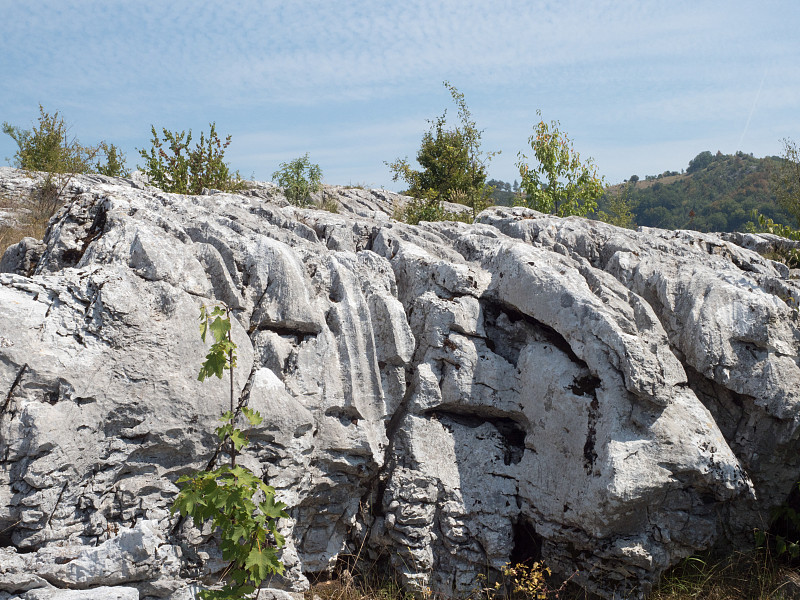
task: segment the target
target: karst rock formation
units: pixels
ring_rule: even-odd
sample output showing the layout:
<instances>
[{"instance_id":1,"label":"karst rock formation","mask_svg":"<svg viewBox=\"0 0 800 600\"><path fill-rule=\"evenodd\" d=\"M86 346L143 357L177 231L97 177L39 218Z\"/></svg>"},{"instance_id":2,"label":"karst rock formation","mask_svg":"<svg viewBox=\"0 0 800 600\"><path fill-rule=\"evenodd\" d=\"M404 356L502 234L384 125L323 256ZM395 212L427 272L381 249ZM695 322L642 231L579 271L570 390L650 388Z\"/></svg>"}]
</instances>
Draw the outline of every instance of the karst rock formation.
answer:
<instances>
[{"instance_id":1,"label":"karst rock formation","mask_svg":"<svg viewBox=\"0 0 800 600\"><path fill-rule=\"evenodd\" d=\"M644 596L663 570L701 549L752 545L752 529L766 526L770 508L783 503L800 476L800 323L796 309L800 286L787 268L751 250L771 243L767 236L645 229L632 231L576 217L558 218L522 208L492 207L472 224L445 222L406 225L390 218L405 197L385 191L329 187L322 194L338 213L291 206L276 187L260 183L236 195L208 190L202 196L171 195L137 181L76 175L63 192L65 206L53 217L43 242L28 238L8 249L0 263L0 598L46 599L91 598L189 599L198 584L213 584L225 566L212 535L169 513L180 476L206 467L215 446L214 428L228 404L228 382L196 379L207 349L198 332L200 306L222 301L234 310L233 333L239 352L235 391L267 418L250 432L250 446L240 460L277 489L292 518L284 519L286 576L269 582L272 588L295 593L355 555L390 569L408 586L463 598L479 586L478 574L494 573L509 561L540 559L558 574L605 598ZM42 179L19 170L0 167L0 195L26 197Z\"/></svg>"}]
</instances>

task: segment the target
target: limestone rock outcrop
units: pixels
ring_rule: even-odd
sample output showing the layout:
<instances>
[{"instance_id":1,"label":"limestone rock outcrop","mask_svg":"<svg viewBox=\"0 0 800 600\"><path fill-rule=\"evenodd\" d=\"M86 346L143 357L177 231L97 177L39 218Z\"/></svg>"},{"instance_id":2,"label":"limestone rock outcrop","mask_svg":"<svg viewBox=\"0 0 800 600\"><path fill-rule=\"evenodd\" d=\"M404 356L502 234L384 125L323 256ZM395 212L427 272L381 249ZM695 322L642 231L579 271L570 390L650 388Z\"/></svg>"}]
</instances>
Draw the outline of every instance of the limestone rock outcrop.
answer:
<instances>
[{"instance_id":1,"label":"limestone rock outcrop","mask_svg":"<svg viewBox=\"0 0 800 600\"><path fill-rule=\"evenodd\" d=\"M0 598L65 598L77 588L106 598L190 598L197 583L211 583L225 566L210 536L169 514L179 475L205 467L215 446L211 433L227 402L227 382L196 380L206 350L196 330L200 305L222 301L235 310L234 339L240 351L234 386L267 419L253 431L243 462L265 477L291 509L284 523L286 576L270 584L293 592L304 590L310 576L331 573L345 554L381 559L411 585L458 597L477 588L477 574L515 560L538 557L560 574L603 596L644 594L664 569L700 549L741 543L800 478L800 331L797 310L800 286L786 268L746 248L770 239L655 230L630 231L578 218L561 219L519 208L489 208L471 225L447 222L405 226L389 216L405 198L380 190L326 188L326 200L338 202L338 213L290 206L275 186L261 184L240 194L173 195L132 181L95 176L74 177L42 243L28 238L6 250L0 269ZM1 189L24 193L37 181L14 169L0 168Z\"/></svg>"}]
</instances>

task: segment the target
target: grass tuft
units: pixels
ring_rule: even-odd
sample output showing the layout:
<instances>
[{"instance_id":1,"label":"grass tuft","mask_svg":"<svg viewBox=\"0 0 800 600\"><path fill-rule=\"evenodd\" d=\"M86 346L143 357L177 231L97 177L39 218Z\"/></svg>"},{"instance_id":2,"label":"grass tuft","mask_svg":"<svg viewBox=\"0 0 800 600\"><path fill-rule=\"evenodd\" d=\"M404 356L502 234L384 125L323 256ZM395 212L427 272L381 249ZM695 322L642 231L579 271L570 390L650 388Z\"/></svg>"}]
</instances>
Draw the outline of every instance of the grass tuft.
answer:
<instances>
[{"instance_id":1,"label":"grass tuft","mask_svg":"<svg viewBox=\"0 0 800 600\"><path fill-rule=\"evenodd\" d=\"M800 576L797 571L781 564L765 549L743 552L736 552L727 557L714 560L708 557L696 556L687 558L664 574L647 600L729 600L736 599L759 600L788 600L800 597Z\"/></svg>"}]
</instances>

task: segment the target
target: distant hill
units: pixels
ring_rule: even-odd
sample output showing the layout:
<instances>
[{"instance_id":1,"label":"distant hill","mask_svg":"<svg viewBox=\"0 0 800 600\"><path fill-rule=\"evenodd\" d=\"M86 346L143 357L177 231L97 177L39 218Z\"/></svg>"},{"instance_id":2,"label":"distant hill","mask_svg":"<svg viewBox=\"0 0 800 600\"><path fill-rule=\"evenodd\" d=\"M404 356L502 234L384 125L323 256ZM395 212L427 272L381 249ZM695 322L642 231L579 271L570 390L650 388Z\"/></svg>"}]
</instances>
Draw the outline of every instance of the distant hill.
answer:
<instances>
[{"instance_id":1,"label":"distant hill","mask_svg":"<svg viewBox=\"0 0 800 600\"><path fill-rule=\"evenodd\" d=\"M519 184L516 179L513 184L500 180L492 179L487 181L487 185L495 188L491 196L497 205L509 206L513 205L516 194L519 190Z\"/></svg>"},{"instance_id":2,"label":"distant hill","mask_svg":"<svg viewBox=\"0 0 800 600\"><path fill-rule=\"evenodd\" d=\"M621 184L608 186L606 194L598 200L598 210L608 211L609 195L627 194L636 224L667 229L690 229L702 231L728 231L743 230L747 222L752 220L752 211L756 210L778 223L796 226L795 220L777 205L774 193L769 189L773 171L783 159L776 157L755 158L752 154L738 152L733 155L704 151L692 159L684 172L670 171L641 178L635 175ZM487 182L497 187L494 196L497 204L513 205L514 194L512 185L498 180Z\"/></svg>"},{"instance_id":3,"label":"distant hill","mask_svg":"<svg viewBox=\"0 0 800 600\"><path fill-rule=\"evenodd\" d=\"M796 225L793 218L778 206L770 185L772 173L782 159L778 157L755 158L750 154L739 152L729 155L704 151L691 160L685 173L665 172L657 176L647 176L642 180L635 176L623 183L607 187L607 194L598 201L600 211L608 204L608 194L626 193L637 225L674 229L690 229L702 231L728 231L743 230L747 222L752 220L752 211L756 210L778 223Z\"/></svg>"}]
</instances>

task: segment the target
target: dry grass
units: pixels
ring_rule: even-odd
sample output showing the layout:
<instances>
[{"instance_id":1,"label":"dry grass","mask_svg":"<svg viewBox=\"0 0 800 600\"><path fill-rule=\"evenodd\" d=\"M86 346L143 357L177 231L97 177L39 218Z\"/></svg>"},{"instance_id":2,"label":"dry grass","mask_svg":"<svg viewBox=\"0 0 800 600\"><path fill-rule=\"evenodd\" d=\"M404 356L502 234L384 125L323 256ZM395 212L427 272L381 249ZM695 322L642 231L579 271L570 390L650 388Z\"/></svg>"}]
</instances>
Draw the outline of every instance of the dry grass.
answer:
<instances>
[{"instance_id":1,"label":"dry grass","mask_svg":"<svg viewBox=\"0 0 800 600\"><path fill-rule=\"evenodd\" d=\"M13 197L8 195L0 196L0 210L12 213L14 219L9 219L0 225L0 258L8 247L20 241L25 237L31 237L40 240L44 237L50 218L61 206L64 200L64 191L72 176L48 174L41 183L32 189L30 193L20 197Z\"/></svg>"},{"instance_id":2,"label":"dry grass","mask_svg":"<svg viewBox=\"0 0 800 600\"><path fill-rule=\"evenodd\" d=\"M645 189L651 187L657 183L667 185L690 177L690 174L680 174L678 175L673 175L657 178L655 177L649 180L645 179L640 179L635 182L635 189ZM604 190L608 193L618 193L626 188L630 183L618 183L616 184L610 185Z\"/></svg>"},{"instance_id":3,"label":"dry grass","mask_svg":"<svg viewBox=\"0 0 800 600\"><path fill-rule=\"evenodd\" d=\"M762 550L745 552L739 552L721 560L713 561L698 557L690 557L666 573L647 600L731 600L735 599L752 600L790 600L800 598L800 576L796 570L779 564L767 551Z\"/></svg>"},{"instance_id":4,"label":"dry grass","mask_svg":"<svg viewBox=\"0 0 800 600\"><path fill-rule=\"evenodd\" d=\"M353 183L351 182L344 186L343 185L344 189L353 189L370 190L374 187L372 184L364 182L359 182Z\"/></svg>"},{"instance_id":5,"label":"dry grass","mask_svg":"<svg viewBox=\"0 0 800 600\"><path fill-rule=\"evenodd\" d=\"M306 600L312 600L316 598L323 600L413 600L414 595L409 592L404 591L400 585L390 580L369 582L352 580L344 581L340 578L336 580L315 583L306 594Z\"/></svg>"},{"instance_id":6,"label":"dry grass","mask_svg":"<svg viewBox=\"0 0 800 600\"><path fill-rule=\"evenodd\" d=\"M14 219L9 219L4 222L0 223L0 258L8 247L20 241L23 237L30 236L32 237L39 232L39 227L35 225L29 214L20 210L22 209L21 202L7 196L0 196L0 211L13 213Z\"/></svg>"},{"instance_id":7,"label":"dry grass","mask_svg":"<svg viewBox=\"0 0 800 600\"><path fill-rule=\"evenodd\" d=\"M333 579L322 579L313 583L311 588L305 595L307 600L379 600L413 600L415 595L405 590L397 578L377 562L370 562L362 559L360 551L358 556L346 556L340 557Z\"/></svg>"},{"instance_id":8,"label":"dry grass","mask_svg":"<svg viewBox=\"0 0 800 600\"><path fill-rule=\"evenodd\" d=\"M18 226L0 225L0 258L4 254L6 249L10 246L19 242L25 237L32 237L41 240L43 237L47 227L47 222L35 222L33 223L24 223Z\"/></svg>"},{"instance_id":9,"label":"dry grass","mask_svg":"<svg viewBox=\"0 0 800 600\"><path fill-rule=\"evenodd\" d=\"M20 212L16 222L6 223L0 224L0 258L4 254L5 250L10 246L19 242L25 237L32 237L39 240L43 239L49 220L50 216L38 211ZM3 200L0 200L0 208L17 208L9 203L3 205Z\"/></svg>"},{"instance_id":10,"label":"dry grass","mask_svg":"<svg viewBox=\"0 0 800 600\"><path fill-rule=\"evenodd\" d=\"M739 552L727 557L715 560L705 557L689 557L666 573L647 600L800 600L800 571L776 560L764 550L746 552ZM414 598L432 597L407 591L395 580L385 574L379 575L374 566L355 566L351 563L350 568L340 568L336 579L316 582L306 594L307 600L313 600L315 596L320 600L410 600ZM573 584L555 587L552 581L545 597L549 600L569 600L595 598ZM476 590L472 597L476 599L495 597L494 590ZM518 600L529 600L533 598L516 593L511 596Z\"/></svg>"},{"instance_id":11,"label":"dry grass","mask_svg":"<svg viewBox=\"0 0 800 600\"><path fill-rule=\"evenodd\" d=\"M319 201L315 203L316 207L322 210L333 213L338 213L340 205L338 201L333 194L328 194L323 190Z\"/></svg>"}]
</instances>

